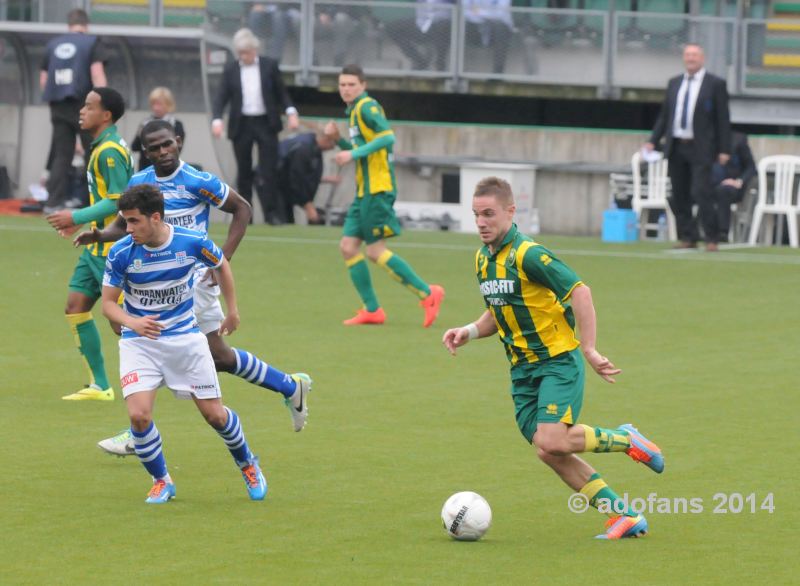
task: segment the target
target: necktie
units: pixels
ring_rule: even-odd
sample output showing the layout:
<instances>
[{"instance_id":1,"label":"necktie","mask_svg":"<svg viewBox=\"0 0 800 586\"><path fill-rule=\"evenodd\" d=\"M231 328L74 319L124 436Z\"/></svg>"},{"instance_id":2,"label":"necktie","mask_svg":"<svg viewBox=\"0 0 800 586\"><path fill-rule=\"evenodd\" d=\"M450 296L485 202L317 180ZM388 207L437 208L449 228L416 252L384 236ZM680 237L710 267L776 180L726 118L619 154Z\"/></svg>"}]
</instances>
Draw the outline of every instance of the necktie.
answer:
<instances>
[{"instance_id":1,"label":"necktie","mask_svg":"<svg viewBox=\"0 0 800 586\"><path fill-rule=\"evenodd\" d=\"M687 127L689 99L691 88L691 83L693 80L693 76L689 75L687 79L686 90L683 101L682 106L682 110L681 114L680 125L682 129L686 129Z\"/></svg>"}]
</instances>

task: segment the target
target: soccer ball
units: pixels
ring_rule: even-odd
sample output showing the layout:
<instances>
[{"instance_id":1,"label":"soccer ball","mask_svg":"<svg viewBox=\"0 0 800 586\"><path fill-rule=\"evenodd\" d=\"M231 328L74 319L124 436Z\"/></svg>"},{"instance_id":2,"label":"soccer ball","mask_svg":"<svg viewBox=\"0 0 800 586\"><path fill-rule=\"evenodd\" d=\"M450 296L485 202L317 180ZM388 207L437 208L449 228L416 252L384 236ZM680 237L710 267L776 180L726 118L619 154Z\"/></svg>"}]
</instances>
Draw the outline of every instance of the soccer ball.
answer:
<instances>
[{"instance_id":1,"label":"soccer ball","mask_svg":"<svg viewBox=\"0 0 800 586\"><path fill-rule=\"evenodd\" d=\"M466 491L457 493L448 498L442 509L441 515L444 528L451 537L457 540L468 541L477 541L485 534L491 525L492 515L488 502L481 496L474 492Z\"/></svg>"}]
</instances>

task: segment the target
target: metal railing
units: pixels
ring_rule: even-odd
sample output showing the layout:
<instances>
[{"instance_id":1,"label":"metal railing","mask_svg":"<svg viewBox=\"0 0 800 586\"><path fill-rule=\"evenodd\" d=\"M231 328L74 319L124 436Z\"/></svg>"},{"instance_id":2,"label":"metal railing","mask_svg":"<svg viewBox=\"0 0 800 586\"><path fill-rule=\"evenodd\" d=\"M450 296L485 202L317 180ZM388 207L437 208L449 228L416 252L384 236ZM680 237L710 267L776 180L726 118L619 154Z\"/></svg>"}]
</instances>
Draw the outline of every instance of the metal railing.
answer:
<instances>
[{"instance_id":1,"label":"metal railing","mask_svg":"<svg viewBox=\"0 0 800 586\"><path fill-rule=\"evenodd\" d=\"M563 0L556 9L549 0L529 0L531 8L511 7L510 3L467 0L433 2L381 0L272 0L264 3L247 0L149 0L149 4L82 0L47 2L40 0L0 0L0 20L34 20L40 22L62 22L68 10L77 6L89 11L94 23L130 26L153 25L201 28L218 44L230 46L229 40L236 30L247 25L263 40L262 53L280 61L282 70L295 73L298 84L315 85L320 75L334 73L346 62L359 62L369 75L404 80L416 78L441 81L441 90L469 91L469 83L499 80L511 84L557 86L596 87L599 96L614 96L627 89L663 89L668 78L680 71L680 50L686 42L699 42L706 50L708 70L726 78L732 95L783 98L800 96L800 21L744 17L767 15L766 1L690 0L690 14L681 13L684 1L636 2L637 11L629 0ZM651 12L672 9L673 13Z\"/></svg>"}]
</instances>

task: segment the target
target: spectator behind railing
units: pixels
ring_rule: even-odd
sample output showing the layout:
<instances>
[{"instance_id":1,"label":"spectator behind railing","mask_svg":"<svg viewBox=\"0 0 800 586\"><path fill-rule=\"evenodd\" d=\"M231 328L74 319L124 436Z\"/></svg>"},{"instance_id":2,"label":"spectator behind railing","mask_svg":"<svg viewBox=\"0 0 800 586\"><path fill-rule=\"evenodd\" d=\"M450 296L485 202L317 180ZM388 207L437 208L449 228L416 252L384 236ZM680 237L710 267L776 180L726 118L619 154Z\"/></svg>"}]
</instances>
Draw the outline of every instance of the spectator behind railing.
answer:
<instances>
[{"instance_id":1,"label":"spectator behind railing","mask_svg":"<svg viewBox=\"0 0 800 586\"><path fill-rule=\"evenodd\" d=\"M357 57L349 54L353 43L353 37L356 33L360 23L365 22L369 15L369 9L365 6L341 5L329 4L320 4L319 11L316 17L315 32L316 39L325 38L332 38L332 49L330 53L333 59L333 65L340 67L344 65L349 57ZM314 61L321 64L324 60L318 52Z\"/></svg>"},{"instance_id":2,"label":"spectator behind railing","mask_svg":"<svg viewBox=\"0 0 800 586\"><path fill-rule=\"evenodd\" d=\"M293 6L281 4L254 3L247 17L246 26L261 40L263 54L279 63L282 59L286 43L290 35L298 29L301 18L300 11Z\"/></svg>"},{"instance_id":3,"label":"spectator behind railing","mask_svg":"<svg viewBox=\"0 0 800 586\"><path fill-rule=\"evenodd\" d=\"M511 12L511 0L463 0L464 17L466 22L466 44L477 44L485 48L492 47L493 54L492 63L492 73L503 73L513 30L513 24Z\"/></svg>"},{"instance_id":4,"label":"spectator behind railing","mask_svg":"<svg viewBox=\"0 0 800 586\"><path fill-rule=\"evenodd\" d=\"M411 68L415 70L427 70L435 54L435 71L443 71L447 69L447 61L450 49L454 11L447 6L455 4L455 0L417 0L417 6L415 10L415 18L399 19L385 24L385 30L388 35L411 61Z\"/></svg>"}]
</instances>

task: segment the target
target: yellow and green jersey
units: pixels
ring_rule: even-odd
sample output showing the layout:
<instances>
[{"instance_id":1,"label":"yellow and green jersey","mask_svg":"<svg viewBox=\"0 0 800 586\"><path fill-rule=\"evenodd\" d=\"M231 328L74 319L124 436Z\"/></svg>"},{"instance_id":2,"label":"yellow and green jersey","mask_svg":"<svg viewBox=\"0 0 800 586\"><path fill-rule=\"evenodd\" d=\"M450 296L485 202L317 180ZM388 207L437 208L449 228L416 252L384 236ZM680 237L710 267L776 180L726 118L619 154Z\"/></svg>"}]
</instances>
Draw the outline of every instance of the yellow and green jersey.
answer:
<instances>
[{"instance_id":1,"label":"yellow and green jersey","mask_svg":"<svg viewBox=\"0 0 800 586\"><path fill-rule=\"evenodd\" d=\"M353 149L357 149L379 138L394 135L383 110L379 103L364 92L347 108L346 113L349 117L349 123L350 143ZM357 196L361 197L378 193L396 194L396 185L392 144L359 158L355 158L356 170Z\"/></svg>"},{"instance_id":2,"label":"yellow and green jersey","mask_svg":"<svg viewBox=\"0 0 800 586\"><path fill-rule=\"evenodd\" d=\"M494 255L486 245L477 252L475 266L480 288L487 308L493 316L513 371L515 366L534 363L554 357L577 348L579 344L574 331L575 323L572 309L568 302L573 290L582 283L577 275L548 250L523 234L513 225Z\"/></svg>"},{"instance_id":3,"label":"yellow and green jersey","mask_svg":"<svg viewBox=\"0 0 800 586\"><path fill-rule=\"evenodd\" d=\"M95 204L104 199L117 200L125 190L133 173L133 168L130 154L125 141L118 133L116 126L112 125L101 133L92 143L92 152L87 167L87 178L90 195L90 206ZM94 256L106 257L114 242L104 243L95 243L88 245L87 250ZM101 230L115 222L117 212L100 220L91 222L91 227L96 227Z\"/></svg>"}]
</instances>

